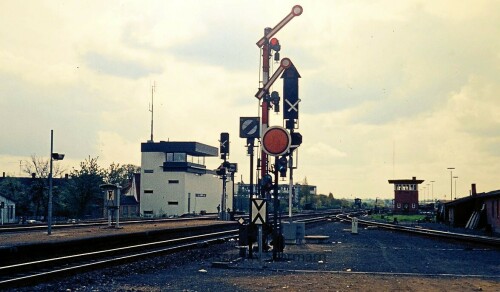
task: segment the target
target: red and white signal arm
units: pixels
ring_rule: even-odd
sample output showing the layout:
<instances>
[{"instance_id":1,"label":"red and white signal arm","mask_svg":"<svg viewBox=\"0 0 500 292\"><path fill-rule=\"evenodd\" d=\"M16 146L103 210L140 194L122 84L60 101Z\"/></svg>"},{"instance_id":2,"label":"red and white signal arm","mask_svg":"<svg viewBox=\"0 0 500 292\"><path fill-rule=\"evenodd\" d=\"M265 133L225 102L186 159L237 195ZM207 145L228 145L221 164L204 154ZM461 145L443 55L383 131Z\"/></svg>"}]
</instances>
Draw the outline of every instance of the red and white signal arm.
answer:
<instances>
[{"instance_id":1,"label":"red and white signal arm","mask_svg":"<svg viewBox=\"0 0 500 292\"><path fill-rule=\"evenodd\" d=\"M277 156L282 155L288 152L290 148L291 142L291 137L289 132L285 128L278 126L273 126L266 129L262 136L262 145L264 152L271 156Z\"/></svg>"}]
</instances>

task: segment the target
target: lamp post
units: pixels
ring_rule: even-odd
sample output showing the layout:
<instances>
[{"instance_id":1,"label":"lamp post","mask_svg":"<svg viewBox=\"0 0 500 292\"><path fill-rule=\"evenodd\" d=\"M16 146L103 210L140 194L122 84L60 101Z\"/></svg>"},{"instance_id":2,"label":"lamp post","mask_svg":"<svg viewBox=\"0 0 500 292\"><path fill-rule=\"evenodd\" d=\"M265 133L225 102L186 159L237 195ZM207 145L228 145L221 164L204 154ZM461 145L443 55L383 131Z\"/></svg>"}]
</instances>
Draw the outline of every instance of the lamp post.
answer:
<instances>
[{"instance_id":1,"label":"lamp post","mask_svg":"<svg viewBox=\"0 0 500 292\"><path fill-rule=\"evenodd\" d=\"M53 130L51 130L50 162L49 183L49 192L48 213L48 235L51 235L52 223L52 196L53 180L52 178L53 174L52 169L53 171L53 161L56 160L63 160L64 158L64 154L54 153L53 150Z\"/></svg>"},{"instance_id":2,"label":"lamp post","mask_svg":"<svg viewBox=\"0 0 500 292\"><path fill-rule=\"evenodd\" d=\"M430 187L429 189L430 184L427 184L427 200L428 202L430 191Z\"/></svg>"},{"instance_id":3,"label":"lamp post","mask_svg":"<svg viewBox=\"0 0 500 292\"><path fill-rule=\"evenodd\" d=\"M450 200L454 199L453 198L453 193L452 195L453 189L453 169L456 169L453 167L449 167L446 169L450 170Z\"/></svg>"},{"instance_id":4,"label":"lamp post","mask_svg":"<svg viewBox=\"0 0 500 292\"><path fill-rule=\"evenodd\" d=\"M457 190L457 182L458 176L454 176L453 178L455 179L455 201L457 198L456 194Z\"/></svg>"},{"instance_id":5,"label":"lamp post","mask_svg":"<svg viewBox=\"0 0 500 292\"><path fill-rule=\"evenodd\" d=\"M434 201L433 196L433 183L436 181L431 181L430 180L432 189L431 198L431 202L433 202Z\"/></svg>"}]
</instances>

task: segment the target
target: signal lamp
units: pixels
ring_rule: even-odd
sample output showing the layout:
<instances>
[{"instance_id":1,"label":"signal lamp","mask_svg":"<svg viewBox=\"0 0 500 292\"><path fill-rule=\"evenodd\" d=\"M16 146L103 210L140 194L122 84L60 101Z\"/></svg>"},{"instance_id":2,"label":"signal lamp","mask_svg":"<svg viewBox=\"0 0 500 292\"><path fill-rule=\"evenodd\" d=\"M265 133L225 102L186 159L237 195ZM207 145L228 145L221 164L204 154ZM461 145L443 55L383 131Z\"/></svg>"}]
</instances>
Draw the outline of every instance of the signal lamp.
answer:
<instances>
[{"instance_id":1,"label":"signal lamp","mask_svg":"<svg viewBox=\"0 0 500 292\"><path fill-rule=\"evenodd\" d=\"M267 174L263 176L261 180L261 187L264 191L268 192L268 191L272 190L273 187L272 176L268 174Z\"/></svg>"},{"instance_id":2,"label":"signal lamp","mask_svg":"<svg viewBox=\"0 0 500 292\"><path fill-rule=\"evenodd\" d=\"M272 38L270 41L270 48L276 52L280 51L281 45L280 47L279 40L276 38Z\"/></svg>"},{"instance_id":3,"label":"signal lamp","mask_svg":"<svg viewBox=\"0 0 500 292\"><path fill-rule=\"evenodd\" d=\"M277 167L280 174L280 177L286 177L286 174L288 165L288 161L286 157L287 156L283 156L278 159L278 165Z\"/></svg>"}]
</instances>

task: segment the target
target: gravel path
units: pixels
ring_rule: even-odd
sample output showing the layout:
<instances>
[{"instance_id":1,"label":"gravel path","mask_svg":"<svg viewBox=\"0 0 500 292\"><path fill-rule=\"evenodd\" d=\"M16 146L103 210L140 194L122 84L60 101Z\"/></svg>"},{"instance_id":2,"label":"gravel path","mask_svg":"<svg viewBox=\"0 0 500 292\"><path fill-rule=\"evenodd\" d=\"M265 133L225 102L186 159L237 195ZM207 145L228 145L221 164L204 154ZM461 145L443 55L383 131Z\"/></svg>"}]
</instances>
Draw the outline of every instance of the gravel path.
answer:
<instances>
[{"instance_id":1,"label":"gravel path","mask_svg":"<svg viewBox=\"0 0 500 292\"><path fill-rule=\"evenodd\" d=\"M237 261L230 264L228 269L214 268L211 263L238 258L234 242L229 242L199 250L154 258L140 262L88 273L17 291L408 291L500 291L500 250L474 247L466 245L374 229L362 229L357 236L345 230L350 226L333 222L306 229L308 234L331 236L327 244L311 244L285 247L285 261L261 263L258 259Z\"/></svg>"}]
</instances>

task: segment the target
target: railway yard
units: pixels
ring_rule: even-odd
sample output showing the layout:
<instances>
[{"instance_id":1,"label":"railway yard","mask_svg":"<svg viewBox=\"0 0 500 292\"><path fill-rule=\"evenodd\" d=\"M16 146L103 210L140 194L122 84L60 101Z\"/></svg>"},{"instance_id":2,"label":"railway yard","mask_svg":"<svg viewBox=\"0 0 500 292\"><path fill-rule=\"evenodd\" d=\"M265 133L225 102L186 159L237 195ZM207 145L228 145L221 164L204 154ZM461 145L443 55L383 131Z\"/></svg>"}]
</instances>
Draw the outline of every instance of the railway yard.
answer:
<instances>
[{"instance_id":1,"label":"railway yard","mask_svg":"<svg viewBox=\"0 0 500 292\"><path fill-rule=\"evenodd\" d=\"M172 233L181 236L190 228L201 223L202 229L217 233L222 225L228 232L223 239L197 241L196 248L167 252L113 264L89 268L51 279L47 276L43 282L1 287L7 290L18 291L498 291L500 287L500 250L497 244L481 244L424 236L416 234L360 225L358 234L352 234L348 223L330 217L325 221L307 224L306 235L319 235L329 237L323 242L298 245L287 245L280 260L272 262L270 253L266 253L261 261L257 259L240 258L236 237L232 230L238 227L211 220L140 224L128 225L121 229L111 229L103 227L84 227L59 230L50 236L50 244L75 240L87 240L96 236L112 237L116 235L136 237L138 233L150 236L154 230L178 230ZM18 233L4 233L0 235L10 242L1 240L3 248L21 247L48 237L42 230ZM190 237L196 237L195 232L189 232Z\"/></svg>"}]
</instances>

